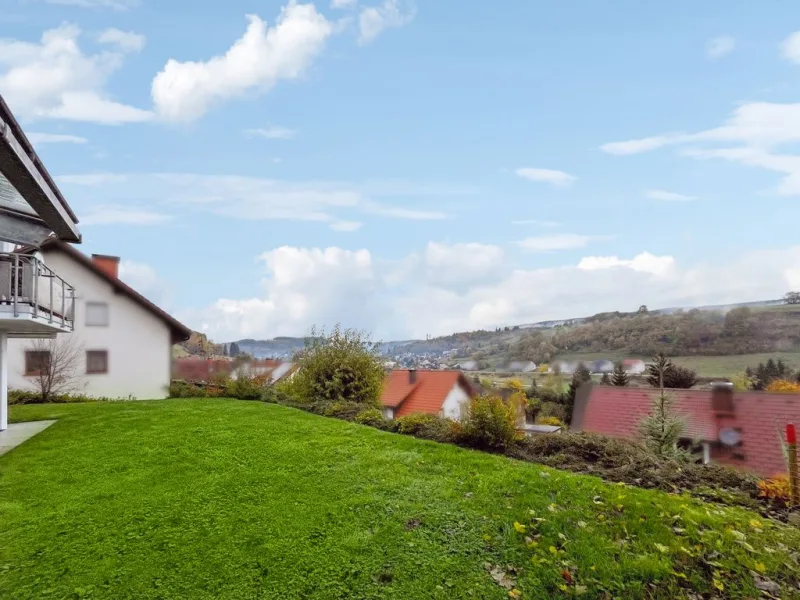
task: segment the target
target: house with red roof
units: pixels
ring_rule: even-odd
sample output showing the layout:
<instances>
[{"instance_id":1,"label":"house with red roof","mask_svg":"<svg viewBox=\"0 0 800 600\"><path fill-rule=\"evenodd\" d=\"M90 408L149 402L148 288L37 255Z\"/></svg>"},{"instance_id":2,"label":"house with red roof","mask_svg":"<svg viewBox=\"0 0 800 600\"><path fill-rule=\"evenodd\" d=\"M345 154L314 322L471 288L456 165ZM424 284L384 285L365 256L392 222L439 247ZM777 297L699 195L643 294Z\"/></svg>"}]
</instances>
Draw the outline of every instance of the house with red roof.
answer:
<instances>
[{"instance_id":1,"label":"house with red roof","mask_svg":"<svg viewBox=\"0 0 800 600\"><path fill-rule=\"evenodd\" d=\"M414 413L426 413L459 420L468 403L476 394L473 387L461 371L451 370L428 370L403 369L389 371L382 391L381 400L384 416L391 419Z\"/></svg>"},{"instance_id":2,"label":"house with red roof","mask_svg":"<svg viewBox=\"0 0 800 600\"><path fill-rule=\"evenodd\" d=\"M800 424L800 396L786 393L752 392L735 392L731 384L714 384L711 390L667 390L675 399L676 412L682 415L686 424L685 441L690 444L697 444L702 448L704 462L716 462L740 468L764 477L770 477L787 470L782 448L782 433L788 423ZM578 390L570 430L594 432L614 437L634 439L638 437L640 423L651 411L653 397L657 389L605 386L587 383Z\"/></svg>"}]
</instances>

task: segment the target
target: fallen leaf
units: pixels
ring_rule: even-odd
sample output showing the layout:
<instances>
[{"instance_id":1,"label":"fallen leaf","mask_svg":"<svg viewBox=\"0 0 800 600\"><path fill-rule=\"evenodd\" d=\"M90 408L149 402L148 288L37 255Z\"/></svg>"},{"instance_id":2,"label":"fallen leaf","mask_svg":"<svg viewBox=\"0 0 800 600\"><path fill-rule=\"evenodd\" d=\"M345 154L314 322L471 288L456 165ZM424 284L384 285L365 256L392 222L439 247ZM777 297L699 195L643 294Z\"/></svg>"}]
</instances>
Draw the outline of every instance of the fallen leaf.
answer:
<instances>
[{"instance_id":1,"label":"fallen leaf","mask_svg":"<svg viewBox=\"0 0 800 600\"><path fill-rule=\"evenodd\" d=\"M659 543L654 543L655 547L662 553L667 554L665 553L669 553L670 550L668 546L663 545Z\"/></svg>"},{"instance_id":2,"label":"fallen leaf","mask_svg":"<svg viewBox=\"0 0 800 600\"><path fill-rule=\"evenodd\" d=\"M524 533L526 530L526 526L520 523L515 521L513 524L514 529L519 533Z\"/></svg>"},{"instance_id":3,"label":"fallen leaf","mask_svg":"<svg viewBox=\"0 0 800 600\"><path fill-rule=\"evenodd\" d=\"M754 566L755 570L762 574L766 572L766 566L761 562L756 562Z\"/></svg>"},{"instance_id":4,"label":"fallen leaf","mask_svg":"<svg viewBox=\"0 0 800 600\"><path fill-rule=\"evenodd\" d=\"M577 524L580 528L585 528L587 527L587 523L583 521L578 521Z\"/></svg>"}]
</instances>

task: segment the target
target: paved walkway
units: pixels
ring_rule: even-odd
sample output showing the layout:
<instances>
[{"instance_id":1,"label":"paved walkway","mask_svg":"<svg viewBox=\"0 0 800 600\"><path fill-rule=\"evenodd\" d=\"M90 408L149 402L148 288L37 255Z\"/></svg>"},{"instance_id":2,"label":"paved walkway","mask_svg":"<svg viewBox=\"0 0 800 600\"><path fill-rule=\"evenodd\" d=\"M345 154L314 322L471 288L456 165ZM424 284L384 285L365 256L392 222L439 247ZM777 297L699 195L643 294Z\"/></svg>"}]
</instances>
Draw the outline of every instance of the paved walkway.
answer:
<instances>
[{"instance_id":1,"label":"paved walkway","mask_svg":"<svg viewBox=\"0 0 800 600\"><path fill-rule=\"evenodd\" d=\"M8 429L0 432L0 455L7 453L27 440L44 430L57 421L53 420L42 420L40 421L26 422L9 424Z\"/></svg>"}]
</instances>

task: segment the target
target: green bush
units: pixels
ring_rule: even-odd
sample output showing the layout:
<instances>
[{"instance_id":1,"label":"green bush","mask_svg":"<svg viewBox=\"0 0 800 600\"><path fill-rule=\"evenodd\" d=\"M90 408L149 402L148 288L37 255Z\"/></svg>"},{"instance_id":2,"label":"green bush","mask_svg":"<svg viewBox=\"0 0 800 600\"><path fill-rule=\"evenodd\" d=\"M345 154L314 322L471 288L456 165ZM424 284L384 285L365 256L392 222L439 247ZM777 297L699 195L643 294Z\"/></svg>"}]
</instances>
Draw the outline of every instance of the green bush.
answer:
<instances>
[{"instance_id":1,"label":"green bush","mask_svg":"<svg viewBox=\"0 0 800 600\"><path fill-rule=\"evenodd\" d=\"M382 428L385 427L385 421L387 421L380 410L376 408L369 408L358 413L354 419L357 423L374 427Z\"/></svg>"},{"instance_id":2,"label":"green bush","mask_svg":"<svg viewBox=\"0 0 800 600\"><path fill-rule=\"evenodd\" d=\"M566 410L565 405L551 402L543 402L537 417L544 418L556 418L563 422L566 420Z\"/></svg>"},{"instance_id":3,"label":"green bush","mask_svg":"<svg viewBox=\"0 0 800 600\"><path fill-rule=\"evenodd\" d=\"M280 385L267 385L263 390L260 398L262 402L278 404L291 404L291 398Z\"/></svg>"},{"instance_id":4,"label":"green bush","mask_svg":"<svg viewBox=\"0 0 800 600\"><path fill-rule=\"evenodd\" d=\"M536 418L536 424L542 425L559 426L563 426L563 422L556 417L550 416L544 416Z\"/></svg>"},{"instance_id":5,"label":"green bush","mask_svg":"<svg viewBox=\"0 0 800 600\"><path fill-rule=\"evenodd\" d=\"M225 390L226 396L244 400L257 400L261 399L264 389L263 378L249 376L242 373L235 379L231 379L228 383Z\"/></svg>"},{"instance_id":6,"label":"green bush","mask_svg":"<svg viewBox=\"0 0 800 600\"><path fill-rule=\"evenodd\" d=\"M199 398L208 397L205 387L203 387L184 381L171 381L169 388L169 397L174 398Z\"/></svg>"},{"instance_id":7,"label":"green bush","mask_svg":"<svg viewBox=\"0 0 800 600\"><path fill-rule=\"evenodd\" d=\"M355 402L362 405L362 409L367 406L377 406L385 376L382 361L378 353L378 346L370 341L364 333L350 329L342 329L337 325L329 335L317 334L314 330L307 340L305 349L299 361L299 368L292 380L291 386L293 395L300 401L309 403L318 402Z\"/></svg>"},{"instance_id":8,"label":"green bush","mask_svg":"<svg viewBox=\"0 0 800 600\"><path fill-rule=\"evenodd\" d=\"M445 443L454 443L457 439L458 433L458 424L453 421L434 415L422 413L414 413L398 418L395 422L395 430L399 433L410 435L420 438Z\"/></svg>"},{"instance_id":9,"label":"green bush","mask_svg":"<svg viewBox=\"0 0 800 600\"><path fill-rule=\"evenodd\" d=\"M505 402L500 398L492 396L480 396L471 400L466 417L462 424L461 439L463 443L477 449L500 451L510 447L518 437L517 424L519 413L519 406L514 402Z\"/></svg>"},{"instance_id":10,"label":"green bush","mask_svg":"<svg viewBox=\"0 0 800 600\"><path fill-rule=\"evenodd\" d=\"M66 393L61 394L52 394L47 403L75 403L90 402L124 400L122 399L114 399L106 397L91 397L84 394ZM8 390L8 405L21 404L41 404L46 402L42 398L39 392L27 390Z\"/></svg>"},{"instance_id":11,"label":"green bush","mask_svg":"<svg viewBox=\"0 0 800 600\"><path fill-rule=\"evenodd\" d=\"M350 421L353 421L360 412L365 409L362 403L350 401L337 401L339 402L319 403L324 406L324 416L334 417Z\"/></svg>"}]
</instances>

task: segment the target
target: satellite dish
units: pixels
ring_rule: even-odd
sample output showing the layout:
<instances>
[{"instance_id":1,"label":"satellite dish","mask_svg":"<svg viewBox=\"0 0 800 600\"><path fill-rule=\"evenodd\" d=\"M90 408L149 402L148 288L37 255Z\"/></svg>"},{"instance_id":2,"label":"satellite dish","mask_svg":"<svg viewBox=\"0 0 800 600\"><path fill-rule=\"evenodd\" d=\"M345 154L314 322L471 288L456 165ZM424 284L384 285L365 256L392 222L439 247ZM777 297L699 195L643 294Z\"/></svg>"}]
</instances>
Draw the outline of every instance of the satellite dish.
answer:
<instances>
[{"instance_id":1,"label":"satellite dish","mask_svg":"<svg viewBox=\"0 0 800 600\"><path fill-rule=\"evenodd\" d=\"M725 428L720 431L719 438L722 444L729 446L733 446L737 445L741 441L741 437L740 433L736 430L732 428Z\"/></svg>"}]
</instances>

